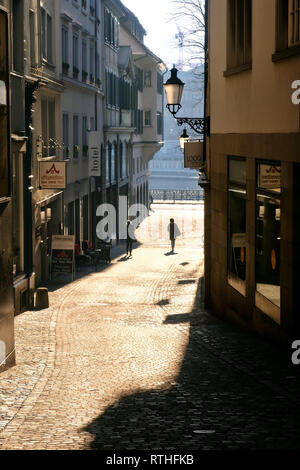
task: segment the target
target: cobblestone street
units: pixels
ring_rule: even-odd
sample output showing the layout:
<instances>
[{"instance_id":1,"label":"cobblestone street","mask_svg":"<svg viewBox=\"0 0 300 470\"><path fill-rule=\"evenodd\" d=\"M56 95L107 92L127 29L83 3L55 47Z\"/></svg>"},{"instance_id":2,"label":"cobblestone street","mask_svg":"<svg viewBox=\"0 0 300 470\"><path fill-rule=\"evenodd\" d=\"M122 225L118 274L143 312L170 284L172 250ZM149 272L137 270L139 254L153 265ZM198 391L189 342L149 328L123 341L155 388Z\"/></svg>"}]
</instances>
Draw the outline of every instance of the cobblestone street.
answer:
<instances>
[{"instance_id":1,"label":"cobblestone street","mask_svg":"<svg viewBox=\"0 0 300 470\"><path fill-rule=\"evenodd\" d=\"M29 311L15 318L17 366L0 375L0 449L103 449L107 450L204 449L300 449L299 369L291 364L291 351L283 350L218 319L202 308L200 293L203 273L203 204L195 205L154 205L150 217L144 221L137 233L138 242L130 259L124 257L124 246L114 248L112 265L102 265L97 272L91 268L82 268L74 282L60 284L56 281L49 286L50 308L43 311ZM175 254L171 256L166 227L172 215L182 234L175 247Z\"/></svg>"}]
</instances>

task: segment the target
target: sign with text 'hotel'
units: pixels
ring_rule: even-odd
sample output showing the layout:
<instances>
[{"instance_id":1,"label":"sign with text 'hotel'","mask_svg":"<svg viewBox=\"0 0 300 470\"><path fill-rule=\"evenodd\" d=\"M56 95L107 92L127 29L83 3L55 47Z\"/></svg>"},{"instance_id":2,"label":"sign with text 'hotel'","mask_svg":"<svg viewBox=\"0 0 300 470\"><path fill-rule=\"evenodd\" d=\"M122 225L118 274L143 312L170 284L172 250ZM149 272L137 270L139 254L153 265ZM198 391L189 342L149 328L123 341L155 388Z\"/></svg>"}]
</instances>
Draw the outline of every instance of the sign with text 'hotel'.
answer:
<instances>
[{"instance_id":1,"label":"sign with text 'hotel'","mask_svg":"<svg viewBox=\"0 0 300 470\"><path fill-rule=\"evenodd\" d=\"M66 189L66 162L56 161L39 161L39 185L40 189Z\"/></svg>"},{"instance_id":2,"label":"sign with text 'hotel'","mask_svg":"<svg viewBox=\"0 0 300 470\"><path fill-rule=\"evenodd\" d=\"M88 132L89 159L89 176L92 177L100 177L101 175L101 156L100 137L100 133L96 131Z\"/></svg>"},{"instance_id":3,"label":"sign with text 'hotel'","mask_svg":"<svg viewBox=\"0 0 300 470\"><path fill-rule=\"evenodd\" d=\"M199 170L203 165L203 142L197 141L193 142L186 142L184 146L184 152L185 168L194 169L195 169Z\"/></svg>"}]
</instances>

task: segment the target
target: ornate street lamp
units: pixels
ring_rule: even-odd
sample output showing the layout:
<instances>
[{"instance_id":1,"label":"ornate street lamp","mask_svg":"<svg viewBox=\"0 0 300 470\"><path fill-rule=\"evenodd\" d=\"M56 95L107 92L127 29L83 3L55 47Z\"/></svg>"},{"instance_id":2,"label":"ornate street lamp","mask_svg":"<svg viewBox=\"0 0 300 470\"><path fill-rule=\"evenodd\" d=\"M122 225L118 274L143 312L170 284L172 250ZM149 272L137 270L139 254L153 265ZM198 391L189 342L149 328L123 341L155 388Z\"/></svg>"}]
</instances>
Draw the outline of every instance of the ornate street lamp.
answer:
<instances>
[{"instance_id":1,"label":"ornate street lamp","mask_svg":"<svg viewBox=\"0 0 300 470\"><path fill-rule=\"evenodd\" d=\"M184 86L185 85L177 76L178 71L174 65L171 71L171 76L164 85L166 96L167 103L166 107L176 120L178 125L181 126L184 124L188 124L196 133L209 135L210 131L209 118L198 118L176 117L176 115L181 108L181 102Z\"/></svg>"},{"instance_id":2,"label":"ornate street lamp","mask_svg":"<svg viewBox=\"0 0 300 470\"><path fill-rule=\"evenodd\" d=\"M171 71L171 76L164 85L167 101L167 107L170 112L174 117L181 108L181 100L185 84L176 76L178 71L174 65Z\"/></svg>"}]
</instances>

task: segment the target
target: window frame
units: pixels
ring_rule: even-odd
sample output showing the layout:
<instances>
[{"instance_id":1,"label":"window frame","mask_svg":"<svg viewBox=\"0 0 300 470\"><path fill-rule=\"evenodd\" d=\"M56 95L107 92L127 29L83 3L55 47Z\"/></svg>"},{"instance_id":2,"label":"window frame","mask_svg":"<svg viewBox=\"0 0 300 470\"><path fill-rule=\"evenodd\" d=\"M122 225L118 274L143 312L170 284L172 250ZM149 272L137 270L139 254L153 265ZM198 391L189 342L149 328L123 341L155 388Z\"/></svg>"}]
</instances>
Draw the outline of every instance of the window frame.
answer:
<instances>
[{"instance_id":1,"label":"window frame","mask_svg":"<svg viewBox=\"0 0 300 470\"><path fill-rule=\"evenodd\" d=\"M227 36L226 40L227 46L226 58L227 64L223 75L227 77L231 75L252 69L252 48L253 37L252 33L253 25L253 7L252 0L227 0ZM243 13L243 21L239 21L239 14ZM234 14L232 12L234 8Z\"/></svg>"}]
</instances>

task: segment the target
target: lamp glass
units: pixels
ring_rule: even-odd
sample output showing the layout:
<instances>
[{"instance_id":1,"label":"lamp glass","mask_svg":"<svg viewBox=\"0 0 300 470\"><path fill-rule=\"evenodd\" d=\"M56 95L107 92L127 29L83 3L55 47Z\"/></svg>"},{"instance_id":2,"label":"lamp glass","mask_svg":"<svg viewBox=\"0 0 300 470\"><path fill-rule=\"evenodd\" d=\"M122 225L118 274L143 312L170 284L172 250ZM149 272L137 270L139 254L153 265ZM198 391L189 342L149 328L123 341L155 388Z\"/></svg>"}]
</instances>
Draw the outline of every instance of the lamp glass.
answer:
<instances>
[{"instance_id":1,"label":"lamp glass","mask_svg":"<svg viewBox=\"0 0 300 470\"><path fill-rule=\"evenodd\" d=\"M184 129L183 133L180 138L179 141L180 139L180 146L181 150L184 150L185 143L189 142L190 140L190 138L187 133L186 129Z\"/></svg>"},{"instance_id":2,"label":"lamp glass","mask_svg":"<svg viewBox=\"0 0 300 470\"><path fill-rule=\"evenodd\" d=\"M170 105L180 105L181 103L182 96L184 87L184 84L165 84L164 87L166 95L167 104Z\"/></svg>"}]
</instances>

